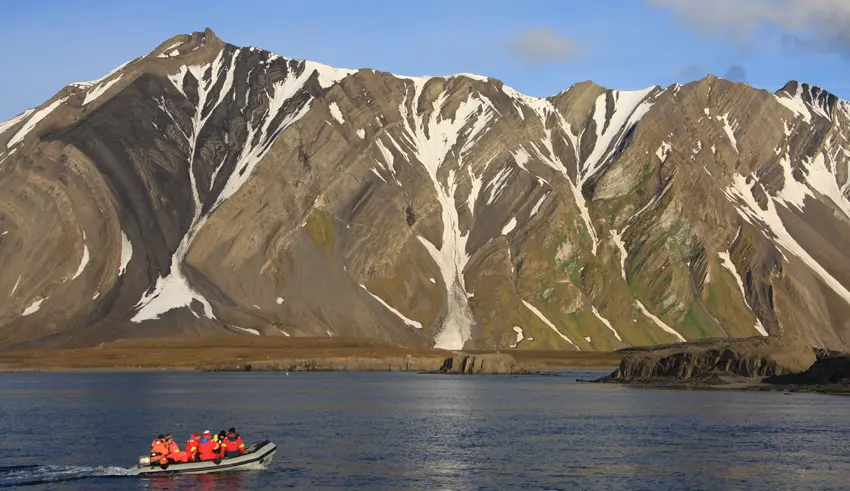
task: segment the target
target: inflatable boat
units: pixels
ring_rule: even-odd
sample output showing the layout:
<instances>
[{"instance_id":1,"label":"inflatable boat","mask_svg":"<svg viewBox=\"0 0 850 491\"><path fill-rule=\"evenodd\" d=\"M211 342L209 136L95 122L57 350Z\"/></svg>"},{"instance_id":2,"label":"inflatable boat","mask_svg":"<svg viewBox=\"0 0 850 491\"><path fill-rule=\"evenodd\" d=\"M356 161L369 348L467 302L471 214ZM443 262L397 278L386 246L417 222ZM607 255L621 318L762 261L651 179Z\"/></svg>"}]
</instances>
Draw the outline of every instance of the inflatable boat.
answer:
<instances>
[{"instance_id":1,"label":"inflatable boat","mask_svg":"<svg viewBox=\"0 0 850 491\"><path fill-rule=\"evenodd\" d=\"M136 475L143 476L185 474L200 474L231 471L254 470L261 470L267 468L276 451L276 445L268 440L251 445L246 448L246 454L235 457L225 458L218 460L168 464L150 463L150 457L144 456L140 457L136 470Z\"/></svg>"}]
</instances>

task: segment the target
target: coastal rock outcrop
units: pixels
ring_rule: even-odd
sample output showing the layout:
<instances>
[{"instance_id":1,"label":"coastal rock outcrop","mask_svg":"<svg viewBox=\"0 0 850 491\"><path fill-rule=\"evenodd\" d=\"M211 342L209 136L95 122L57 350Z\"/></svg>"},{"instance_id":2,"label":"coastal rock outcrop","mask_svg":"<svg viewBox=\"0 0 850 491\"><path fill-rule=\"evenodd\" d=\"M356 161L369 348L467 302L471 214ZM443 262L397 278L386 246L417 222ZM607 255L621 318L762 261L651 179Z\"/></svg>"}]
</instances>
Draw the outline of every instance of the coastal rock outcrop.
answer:
<instances>
[{"instance_id":1,"label":"coastal rock outcrop","mask_svg":"<svg viewBox=\"0 0 850 491\"><path fill-rule=\"evenodd\" d=\"M523 373L524 369L519 365L513 357L507 354L498 353L473 355L460 353L446 359L442 365L439 371L444 373L461 374L510 374Z\"/></svg>"},{"instance_id":2,"label":"coastal rock outcrop","mask_svg":"<svg viewBox=\"0 0 850 491\"><path fill-rule=\"evenodd\" d=\"M777 337L761 338L755 337L742 339L718 339L647 348L623 350L629 353L613 373L599 380L603 382L696 382L719 375L731 375L744 377L775 376L802 372L816 362L815 350L803 342Z\"/></svg>"},{"instance_id":3,"label":"coastal rock outcrop","mask_svg":"<svg viewBox=\"0 0 850 491\"><path fill-rule=\"evenodd\" d=\"M784 374L767 377L764 381L765 383L779 385L817 385L838 384L846 386L850 385L850 353L839 353L819 359L810 367L801 373L796 373Z\"/></svg>"}]
</instances>

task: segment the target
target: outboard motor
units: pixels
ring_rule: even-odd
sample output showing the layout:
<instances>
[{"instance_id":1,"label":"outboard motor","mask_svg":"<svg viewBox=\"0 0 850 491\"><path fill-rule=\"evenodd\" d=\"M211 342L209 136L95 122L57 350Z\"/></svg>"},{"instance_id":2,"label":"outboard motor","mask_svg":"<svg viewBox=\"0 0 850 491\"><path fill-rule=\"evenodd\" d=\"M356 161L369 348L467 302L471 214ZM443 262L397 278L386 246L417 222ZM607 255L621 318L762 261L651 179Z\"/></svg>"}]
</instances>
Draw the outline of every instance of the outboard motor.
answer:
<instances>
[{"instance_id":1,"label":"outboard motor","mask_svg":"<svg viewBox=\"0 0 850 491\"><path fill-rule=\"evenodd\" d=\"M139 458L138 467L141 467L150 466L150 457L148 456L140 456Z\"/></svg>"}]
</instances>

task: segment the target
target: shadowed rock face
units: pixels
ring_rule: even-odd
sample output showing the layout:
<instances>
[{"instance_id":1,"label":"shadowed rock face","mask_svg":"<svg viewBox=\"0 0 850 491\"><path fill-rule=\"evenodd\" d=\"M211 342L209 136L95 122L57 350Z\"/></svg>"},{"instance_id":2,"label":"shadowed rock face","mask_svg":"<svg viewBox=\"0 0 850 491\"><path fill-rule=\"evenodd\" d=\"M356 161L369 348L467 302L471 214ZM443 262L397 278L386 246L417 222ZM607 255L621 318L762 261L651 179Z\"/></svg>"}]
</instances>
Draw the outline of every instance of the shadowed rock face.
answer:
<instances>
[{"instance_id":1,"label":"shadowed rock face","mask_svg":"<svg viewBox=\"0 0 850 491\"><path fill-rule=\"evenodd\" d=\"M720 339L699 341L668 346L662 346L652 349L636 349L623 359L618 369L600 381L621 382L637 381L642 382L673 381L685 382L699 380L716 374L728 374L745 377L771 376L802 372L812 365L816 359L815 351L805 344L776 337L727 340Z\"/></svg>"},{"instance_id":2,"label":"shadowed rock face","mask_svg":"<svg viewBox=\"0 0 850 491\"><path fill-rule=\"evenodd\" d=\"M687 85L623 92L583 82L545 100L527 97L493 79L474 76L411 78L370 70L342 70L227 44L208 31L175 37L95 82L72 84L44 104L0 125L0 291L0 346L85 346L117 338L227 332L264 336L342 336L371 338L407 346L477 349L607 350L706 338L781 335L828 348L847 349L850 312L850 211L848 174L850 105L817 88L793 81L775 94L711 77Z\"/></svg>"}]
</instances>

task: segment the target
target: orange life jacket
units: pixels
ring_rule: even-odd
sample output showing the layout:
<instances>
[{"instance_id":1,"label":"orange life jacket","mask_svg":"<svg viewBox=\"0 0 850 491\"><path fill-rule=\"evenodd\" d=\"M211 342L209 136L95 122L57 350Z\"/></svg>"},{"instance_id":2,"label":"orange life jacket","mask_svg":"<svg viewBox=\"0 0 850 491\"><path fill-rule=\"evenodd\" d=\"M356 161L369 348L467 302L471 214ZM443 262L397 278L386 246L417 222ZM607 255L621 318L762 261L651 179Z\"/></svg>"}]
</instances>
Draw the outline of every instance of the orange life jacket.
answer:
<instances>
[{"instance_id":1,"label":"orange life jacket","mask_svg":"<svg viewBox=\"0 0 850 491\"><path fill-rule=\"evenodd\" d=\"M204 435L206 436L202 436L198 444L198 452L201 460L214 460L218 458L218 456L215 451L216 442L211 438L213 437Z\"/></svg>"},{"instance_id":2,"label":"orange life jacket","mask_svg":"<svg viewBox=\"0 0 850 491\"><path fill-rule=\"evenodd\" d=\"M161 456L166 456L168 452L168 448L163 440L157 439L152 440L151 456L163 455Z\"/></svg>"},{"instance_id":3,"label":"orange life jacket","mask_svg":"<svg viewBox=\"0 0 850 491\"><path fill-rule=\"evenodd\" d=\"M186 441L185 451L188 457L189 461L193 461L195 456L198 452L198 441L190 437L190 439Z\"/></svg>"},{"instance_id":4,"label":"orange life jacket","mask_svg":"<svg viewBox=\"0 0 850 491\"><path fill-rule=\"evenodd\" d=\"M229 433L226 438L222 441L221 446L221 455L230 454L237 452L240 454L244 454L245 450L243 441L239 435L231 433Z\"/></svg>"}]
</instances>

